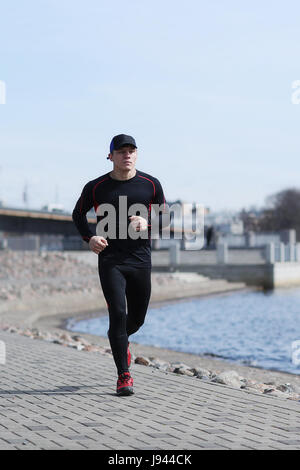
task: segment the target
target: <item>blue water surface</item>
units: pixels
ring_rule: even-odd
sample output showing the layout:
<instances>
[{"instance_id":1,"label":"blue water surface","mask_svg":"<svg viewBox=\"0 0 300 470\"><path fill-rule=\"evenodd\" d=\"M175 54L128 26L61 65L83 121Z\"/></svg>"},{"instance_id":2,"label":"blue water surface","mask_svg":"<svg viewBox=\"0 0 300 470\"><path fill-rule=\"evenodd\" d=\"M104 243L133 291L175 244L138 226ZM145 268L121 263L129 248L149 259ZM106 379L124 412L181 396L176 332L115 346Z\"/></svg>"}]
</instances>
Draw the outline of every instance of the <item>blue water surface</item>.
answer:
<instances>
[{"instance_id":1,"label":"blue water surface","mask_svg":"<svg viewBox=\"0 0 300 470\"><path fill-rule=\"evenodd\" d=\"M290 288L288 289L279 289L266 293L259 291L244 291L215 296L189 299L170 303L154 308L149 308L144 325L139 331L130 337L131 341L200 355L207 354L213 354L235 362L264 368L284 371L296 374L300 374L300 366L293 355L292 343L300 338L300 288ZM93 318L76 322L70 321L68 326L70 330L103 336L107 336L108 324L108 316Z\"/></svg>"}]
</instances>

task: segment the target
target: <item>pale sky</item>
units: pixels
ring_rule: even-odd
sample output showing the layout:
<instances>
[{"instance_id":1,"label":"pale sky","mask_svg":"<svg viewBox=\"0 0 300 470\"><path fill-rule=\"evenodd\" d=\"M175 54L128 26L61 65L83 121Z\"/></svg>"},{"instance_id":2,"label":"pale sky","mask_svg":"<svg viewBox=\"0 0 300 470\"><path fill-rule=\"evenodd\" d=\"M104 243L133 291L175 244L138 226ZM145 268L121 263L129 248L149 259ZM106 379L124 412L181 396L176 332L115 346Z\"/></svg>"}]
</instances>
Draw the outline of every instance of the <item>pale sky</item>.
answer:
<instances>
[{"instance_id":1,"label":"pale sky","mask_svg":"<svg viewBox=\"0 0 300 470\"><path fill-rule=\"evenodd\" d=\"M30 208L39 208L46 203L57 202L72 210L85 183L111 170L111 163L106 159L111 138L118 133L130 134L136 139L138 150L137 168L158 178L162 183L167 201L181 199L188 202L198 202L216 211L224 209L233 210L263 205L268 195L289 187L300 187L300 105L292 104L292 82L300 79L300 5L298 1L255 0L251 2L229 1L130 0L126 1L78 0L30 0L0 3L0 79L6 83L6 104L0 104L0 198L8 205L23 206L22 193L27 182Z\"/></svg>"}]
</instances>

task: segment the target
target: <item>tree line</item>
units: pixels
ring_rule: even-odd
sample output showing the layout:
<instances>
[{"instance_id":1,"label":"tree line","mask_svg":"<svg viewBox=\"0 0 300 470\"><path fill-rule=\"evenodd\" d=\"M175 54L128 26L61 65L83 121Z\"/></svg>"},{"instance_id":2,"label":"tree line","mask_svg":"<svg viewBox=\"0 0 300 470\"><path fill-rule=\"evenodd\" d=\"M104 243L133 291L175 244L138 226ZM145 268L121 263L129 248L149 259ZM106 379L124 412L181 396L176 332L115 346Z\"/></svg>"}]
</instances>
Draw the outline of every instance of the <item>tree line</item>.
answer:
<instances>
[{"instance_id":1,"label":"tree line","mask_svg":"<svg viewBox=\"0 0 300 470\"><path fill-rule=\"evenodd\" d=\"M265 206L259 212L251 210L242 209L239 215L243 222L245 231L266 232L283 230L284 229L295 229L297 241L300 239L300 189L294 188L288 188L267 197Z\"/></svg>"}]
</instances>

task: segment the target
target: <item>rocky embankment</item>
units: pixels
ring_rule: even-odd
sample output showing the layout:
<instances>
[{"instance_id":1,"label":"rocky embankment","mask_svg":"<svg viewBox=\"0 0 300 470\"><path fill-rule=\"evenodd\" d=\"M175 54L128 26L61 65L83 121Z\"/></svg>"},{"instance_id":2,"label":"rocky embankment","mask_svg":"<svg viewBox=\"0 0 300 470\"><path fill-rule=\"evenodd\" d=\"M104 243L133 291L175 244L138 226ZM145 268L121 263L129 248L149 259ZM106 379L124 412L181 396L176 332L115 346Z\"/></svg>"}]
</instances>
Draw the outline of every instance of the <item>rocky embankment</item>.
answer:
<instances>
[{"instance_id":1,"label":"rocky embankment","mask_svg":"<svg viewBox=\"0 0 300 470\"><path fill-rule=\"evenodd\" d=\"M280 398L300 401L300 387L288 382L275 384L275 382L261 383L254 380L240 376L236 371L230 369L220 372L216 370L212 371L201 367L191 367L183 363L177 362L168 362L156 357L136 356L131 352L133 362L148 367L156 368L165 372L183 375L196 378L205 381L212 382L250 391L266 394ZM12 333L26 336L34 340L42 340L51 342L66 347L74 348L80 351L95 353L103 355L112 355L110 348L106 348L92 343L85 338L77 334L73 335L66 332L60 333L56 332L42 331L36 328L30 329L29 328L23 329L5 324L0 325L2 330ZM201 362L201 356L198 361Z\"/></svg>"},{"instance_id":2,"label":"rocky embankment","mask_svg":"<svg viewBox=\"0 0 300 470\"><path fill-rule=\"evenodd\" d=\"M16 251L6 250L0 252L0 314L3 318L12 320L14 324L20 323L31 327L40 317L51 316L55 317L63 313L73 316L85 312L98 311L106 308L106 303L100 284L97 266L97 255L91 252L76 253L60 252L44 252ZM195 273L164 273L152 272L152 287L151 302L171 300L193 296L220 293L245 288L244 283L230 283L221 279L211 280Z\"/></svg>"},{"instance_id":3,"label":"rocky embankment","mask_svg":"<svg viewBox=\"0 0 300 470\"><path fill-rule=\"evenodd\" d=\"M66 296L79 293L87 299L90 294L99 294L99 278L96 263L90 263L89 252L86 257L88 261L83 263L84 257L79 258L67 252L44 252L16 251L6 250L0 252L0 303L21 300L25 301L48 297L61 294ZM229 283L225 280L220 279L212 280L203 276L192 273L152 272L152 297L158 300L168 297L178 298L182 296L202 294L227 291L244 288L245 283Z\"/></svg>"},{"instance_id":4,"label":"rocky embankment","mask_svg":"<svg viewBox=\"0 0 300 470\"><path fill-rule=\"evenodd\" d=\"M99 280L94 267L81 262L64 252L43 252L40 254L36 252L24 251L0 251L0 302L16 300L31 297L33 298L60 293L68 294L74 292L87 293L99 288Z\"/></svg>"}]
</instances>

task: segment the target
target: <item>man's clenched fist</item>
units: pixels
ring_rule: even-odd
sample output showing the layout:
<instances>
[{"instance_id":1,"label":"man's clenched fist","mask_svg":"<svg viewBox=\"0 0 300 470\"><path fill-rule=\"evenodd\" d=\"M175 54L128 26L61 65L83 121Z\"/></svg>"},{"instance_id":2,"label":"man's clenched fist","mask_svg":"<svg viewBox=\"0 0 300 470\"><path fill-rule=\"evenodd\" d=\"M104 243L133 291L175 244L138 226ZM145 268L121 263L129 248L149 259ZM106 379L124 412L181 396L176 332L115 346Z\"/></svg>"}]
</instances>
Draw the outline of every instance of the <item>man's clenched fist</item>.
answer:
<instances>
[{"instance_id":1,"label":"man's clenched fist","mask_svg":"<svg viewBox=\"0 0 300 470\"><path fill-rule=\"evenodd\" d=\"M148 224L147 220L140 216L130 216L129 218L133 227L135 231L143 231L147 229L148 228Z\"/></svg>"},{"instance_id":2,"label":"man's clenched fist","mask_svg":"<svg viewBox=\"0 0 300 470\"><path fill-rule=\"evenodd\" d=\"M107 241L104 237L98 236L93 236L89 241L89 246L92 251L97 254L98 254L104 250L108 245Z\"/></svg>"}]
</instances>

